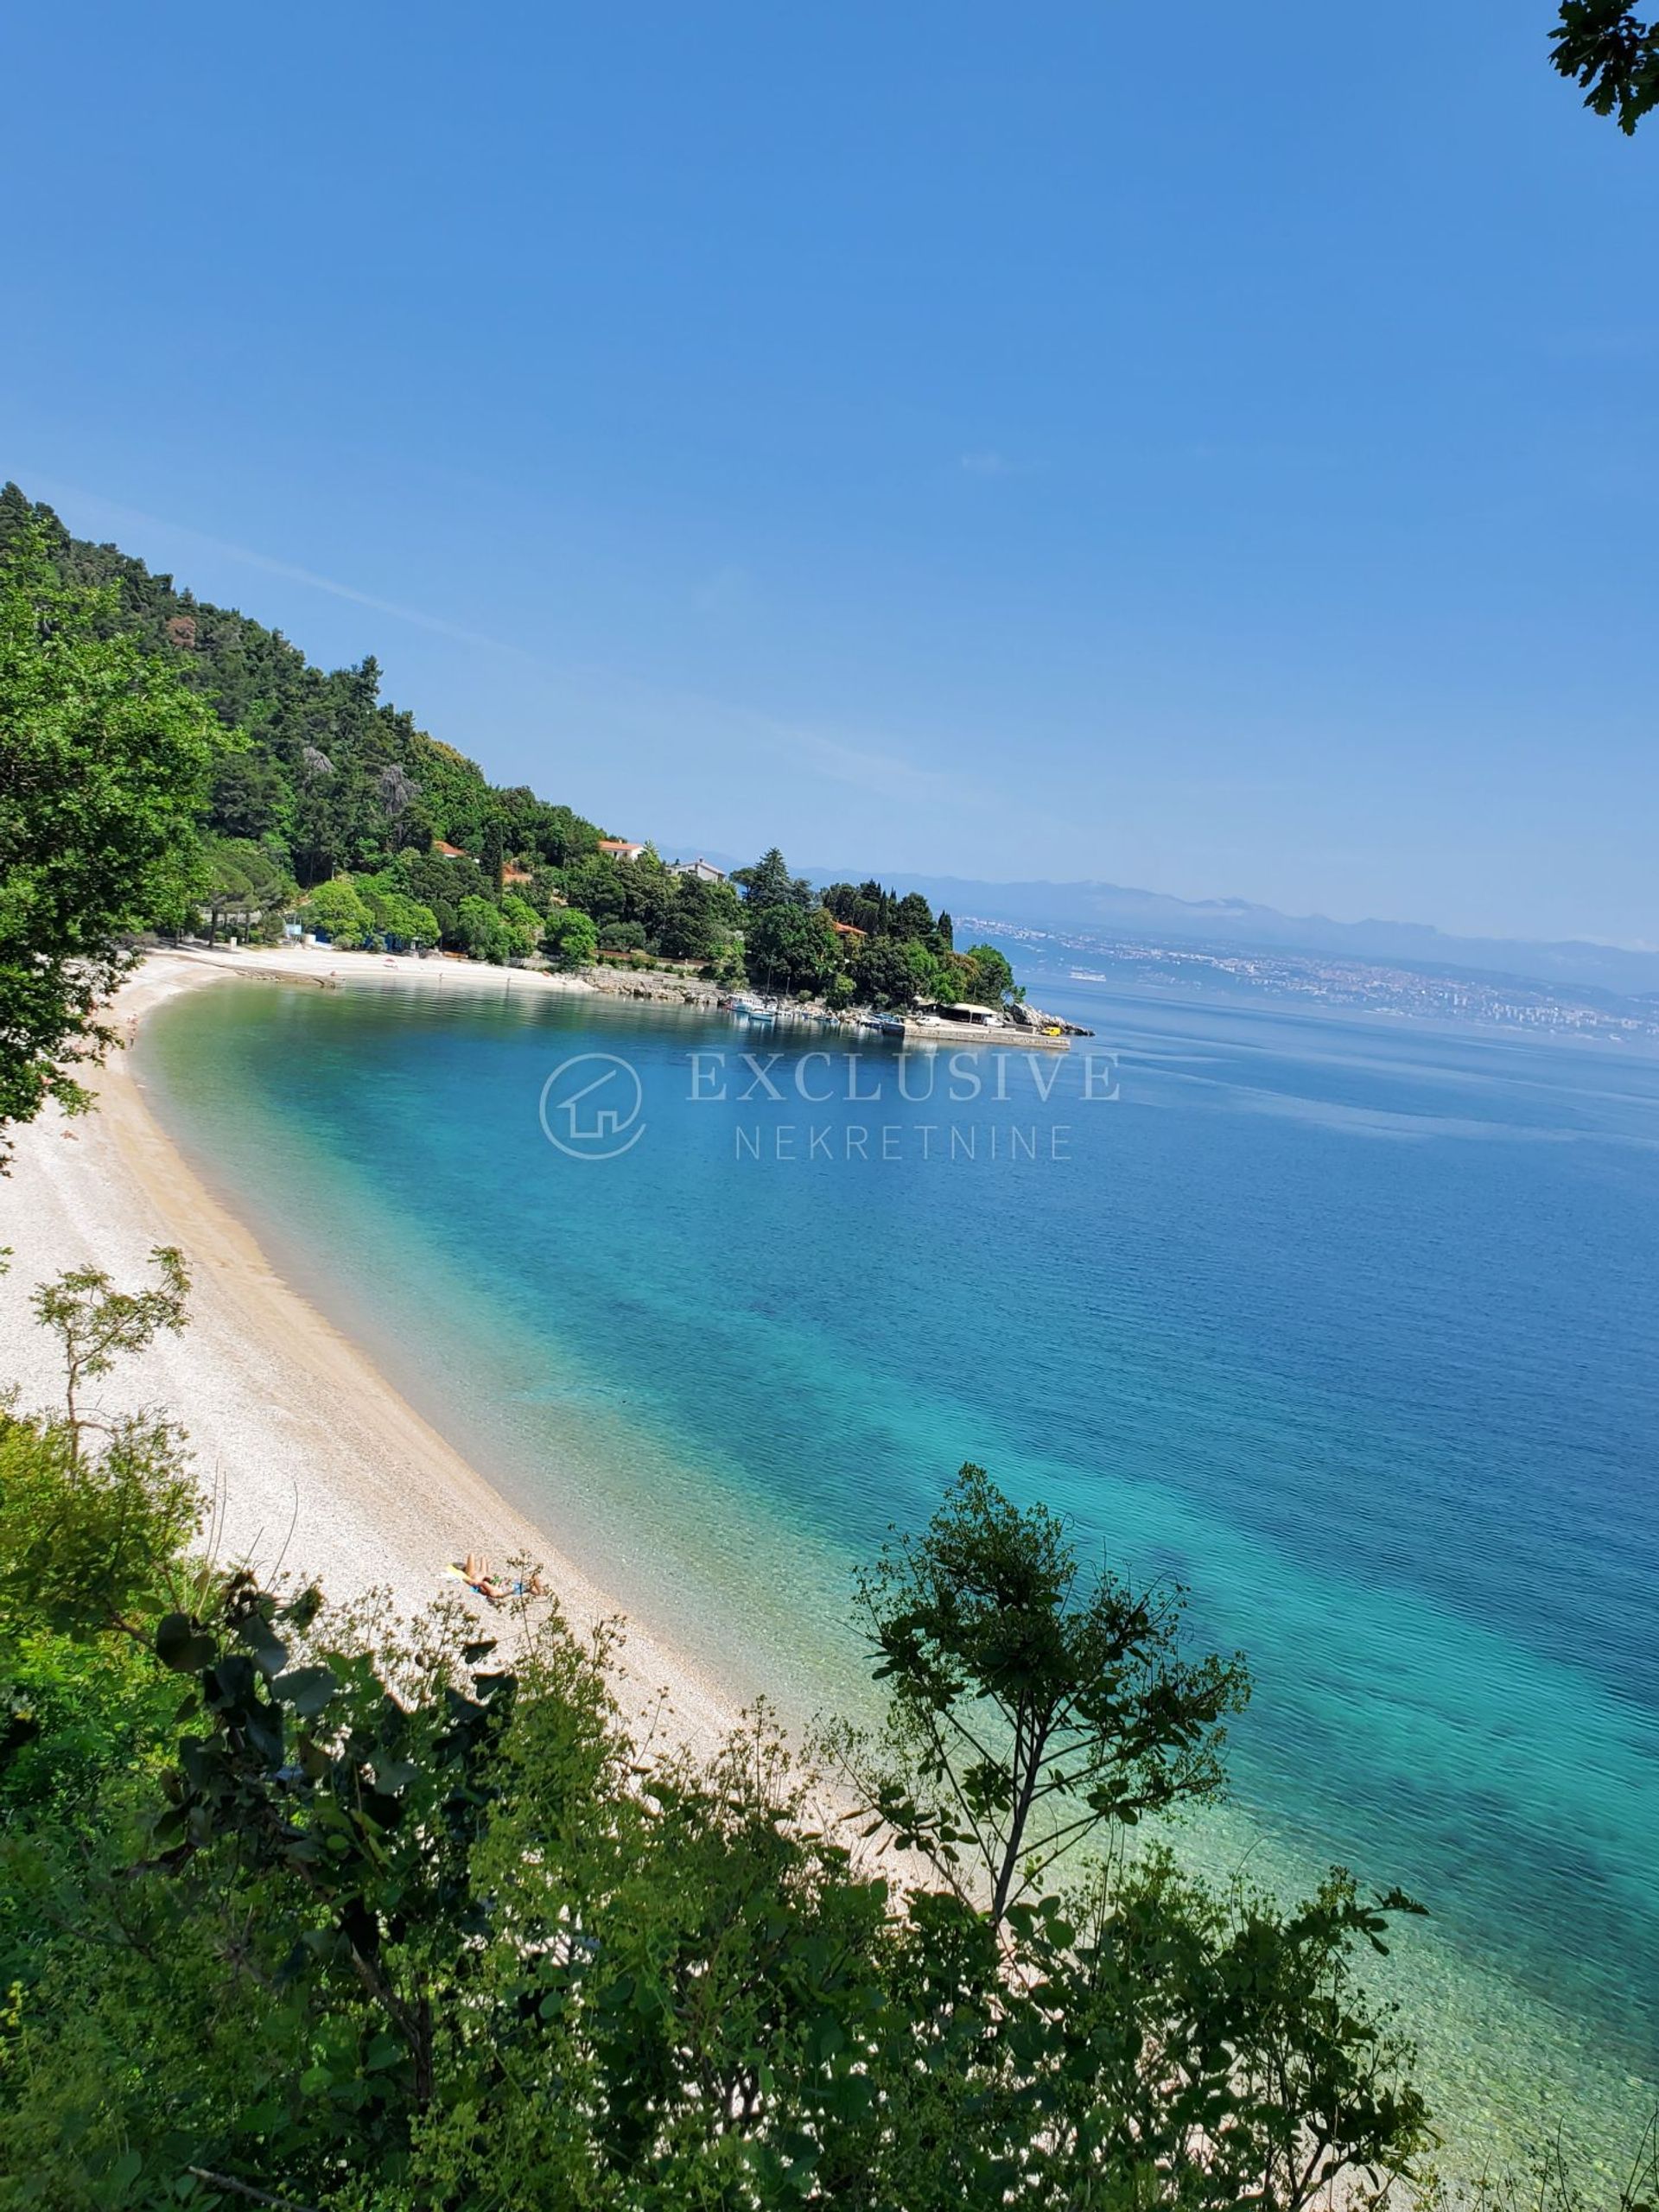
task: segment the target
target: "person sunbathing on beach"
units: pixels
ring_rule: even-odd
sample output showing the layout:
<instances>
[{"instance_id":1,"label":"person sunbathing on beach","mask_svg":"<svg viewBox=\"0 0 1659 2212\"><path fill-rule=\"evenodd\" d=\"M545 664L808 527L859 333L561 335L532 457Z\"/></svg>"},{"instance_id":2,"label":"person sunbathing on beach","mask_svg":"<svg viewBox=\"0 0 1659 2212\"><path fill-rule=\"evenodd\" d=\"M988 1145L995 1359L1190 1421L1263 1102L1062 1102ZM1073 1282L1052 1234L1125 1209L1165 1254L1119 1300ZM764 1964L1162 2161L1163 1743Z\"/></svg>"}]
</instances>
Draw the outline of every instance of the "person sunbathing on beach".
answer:
<instances>
[{"instance_id":1,"label":"person sunbathing on beach","mask_svg":"<svg viewBox=\"0 0 1659 2212\"><path fill-rule=\"evenodd\" d=\"M505 1584L499 1583L493 1575L487 1560L469 1551L460 1566L460 1574L467 1585L493 1605L499 1605L512 1593Z\"/></svg>"},{"instance_id":2,"label":"person sunbathing on beach","mask_svg":"<svg viewBox=\"0 0 1659 2212\"><path fill-rule=\"evenodd\" d=\"M461 1564L460 1571L464 1582L493 1605L499 1605L515 1597L544 1595L546 1591L538 1570L533 1570L528 1579L518 1579L509 1583L499 1580L493 1575L486 1560L469 1552Z\"/></svg>"}]
</instances>

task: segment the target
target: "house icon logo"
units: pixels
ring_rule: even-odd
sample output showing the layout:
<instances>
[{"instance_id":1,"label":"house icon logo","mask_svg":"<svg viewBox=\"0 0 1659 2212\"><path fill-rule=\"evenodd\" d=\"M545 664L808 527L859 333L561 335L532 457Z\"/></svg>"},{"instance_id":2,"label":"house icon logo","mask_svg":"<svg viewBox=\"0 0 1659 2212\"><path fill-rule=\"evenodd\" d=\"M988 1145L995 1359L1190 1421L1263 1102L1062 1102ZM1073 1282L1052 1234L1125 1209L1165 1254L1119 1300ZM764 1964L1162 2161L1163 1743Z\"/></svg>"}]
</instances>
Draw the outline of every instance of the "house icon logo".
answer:
<instances>
[{"instance_id":1,"label":"house icon logo","mask_svg":"<svg viewBox=\"0 0 1659 2212\"><path fill-rule=\"evenodd\" d=\"M642 1086L637 1071L628 1061L607 1053L590 1052L575 1056L556 1065L543 1084L539 1101L539 1121L550 1143L569 1157L584 1160L612 1160L630 1150L644 1134Z\"/></svg>"}]
</instances>

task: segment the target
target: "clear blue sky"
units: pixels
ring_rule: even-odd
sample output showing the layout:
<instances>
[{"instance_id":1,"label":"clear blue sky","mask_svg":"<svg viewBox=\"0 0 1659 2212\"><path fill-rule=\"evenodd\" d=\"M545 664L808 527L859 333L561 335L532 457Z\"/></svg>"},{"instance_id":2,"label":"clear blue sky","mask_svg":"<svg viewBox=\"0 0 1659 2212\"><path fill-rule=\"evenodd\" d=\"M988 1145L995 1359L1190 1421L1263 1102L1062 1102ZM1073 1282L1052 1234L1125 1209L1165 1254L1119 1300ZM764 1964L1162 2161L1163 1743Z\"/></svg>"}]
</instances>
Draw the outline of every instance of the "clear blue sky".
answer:
<instances>
[{"instance_id":1,"label":"clear blue sky","mask_svg":"<svg viewBox=\"0 0 1659 2212\"><path fill-rule=\"evenodd\" d=\"M528 780L624 831L741 853L777 838L797 861L996 876L1084 877L1463 929L1656 943L1659 118L1632 143L1586 115L1544 60L1552 0L1446 0L1426 13L1297 0L875 4L295 5L188 15L99 3L10 12L0 38L7 340L0 352L0 472L201 590L274 621L325 663L378 655L391 696L505 780Z\"/></svg>"}]
</instances>

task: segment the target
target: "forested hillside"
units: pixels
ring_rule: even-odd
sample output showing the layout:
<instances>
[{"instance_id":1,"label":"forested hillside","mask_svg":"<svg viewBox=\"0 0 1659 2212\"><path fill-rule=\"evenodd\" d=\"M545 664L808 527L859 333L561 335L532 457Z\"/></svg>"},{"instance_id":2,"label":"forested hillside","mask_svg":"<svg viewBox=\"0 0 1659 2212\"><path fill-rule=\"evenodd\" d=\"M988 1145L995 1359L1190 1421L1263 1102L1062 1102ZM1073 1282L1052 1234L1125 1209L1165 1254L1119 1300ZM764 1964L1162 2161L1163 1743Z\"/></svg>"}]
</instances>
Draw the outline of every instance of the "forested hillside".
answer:
<instances>
[{"instance_id":1,"label":"forested hillside","mask_svg":"<svg viewBox=\"0 0 1659 2212\"><path fill-rule=\"evenodd\" d=\"M556 864L597 847L601 831L565 808L540 802L528 789L493 787L477 764L416 727L413 715L379 699L379 668L372 657L355 668L323 672L286 638L244 613L200 600L116 547L73 537L53 511L9 483L0 492L0 556L34 520L47 532L56 564L67 582L117 588L124 625L211 702L225 725L245 733L247 747L226 759L213 789L211 829L231 838L280 840L302 888L346 869L372 868L405 849L426 849L439 838L478 855L497 830L509 846Z\"/></svg>"},{"instance_id":2,"label":"forested hillside","mask_svg":"<svg viewBox=\"0 0 1659 2212\"><path fill-rule=\"evenodd\" d=\"M569 967L605 954L692 963L723 979L845 1004L907 1007L924 998L999 1000L1014 988L1007 961L991 947L955 950L950 917L872 881L816 892L773 850L729 881L675 868L648 847L605 851L601 826L524 787L493 785L474 761L418 727L412 714L381 699L378 663L324 672L278 631L197 597L116 547L73 537L54 512L9 482L0 492L0 562L26 538L41 542L63 584L86 594L93 627L115 626L216 713L227 741L212 777L202 835L199 908L211 931L270 930L287 911L340 945L435 945L497 963L544 957Z\"/></svg>"}]
</instances>

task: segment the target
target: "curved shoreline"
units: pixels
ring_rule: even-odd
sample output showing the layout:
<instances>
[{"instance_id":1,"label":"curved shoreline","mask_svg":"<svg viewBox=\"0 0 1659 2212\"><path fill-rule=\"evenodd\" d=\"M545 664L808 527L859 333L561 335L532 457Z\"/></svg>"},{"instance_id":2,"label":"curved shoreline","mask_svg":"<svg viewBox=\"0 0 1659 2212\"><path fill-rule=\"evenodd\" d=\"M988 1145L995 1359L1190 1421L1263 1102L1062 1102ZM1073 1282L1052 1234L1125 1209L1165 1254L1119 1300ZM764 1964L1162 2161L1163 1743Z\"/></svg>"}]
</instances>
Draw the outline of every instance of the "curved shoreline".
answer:
<instances>
[{"instance_id":1,"label":"curved shoreline","mask_svg":"<svg viewBox=\"0 0 1659 2212\"><path fill-rule=\"evenodd\" d=\"M11 1349L5 1379L20 1381L24 1403L53 1403L59 1391L51 1344L28 1312L37 1283L73 1266L99 1265L124 1284L137 1280L154 1245L177 1245L192 1274L191 1325L104 1378L99 1400L111 1411L158 1404L187 1431L213 1508L209 1532L217 1556L315 1577L338 1599L385 1591L404 1613L463 1591L446 1567L471 1549L496 1561L531 1556L578 1631L623 1611L410 1406L368 1357L277 1273L250 1230L206 1188L153 1115L129 1059L116 1052L91 1082L98 1110L71 1120L54 1109L19 1132L10 1175L0 1179L0 1242L13 1248L10 1273L0 1280L0 1309ZM518 973L295 951L263 955L151 954L111 1007L130 1040L155 1007L230 975L358 987L393 980L477 991L559 988ZM616 1685L626 1711L639 1715L665 1692L677 1736L706 1747L720 1738L734 1718L728 1703L687 1658L631 1622Z\"/></svg>"},{"instance_id":2,"label":"curved shoreline","mask_svg":"<svg viewBox=\"0 0 1659 2212\"><path fill-rule=\"evenodd\" d=\"M385 1588L404 1612L461 1590L443 1565L474 1547L502 1564L518 1550L534 1554L576 1626L625 1610L490 1484L491 1451L450 1445L399 1393L383 1369L294 1287L310 1281L300 1253L286 1281L233 1207L205 1185L153 1115L129 1055L118 1054L97 1083L101 1111L70 1124L55 1116L20 1134L14 1176L0 1179L0 1242L18 1248L10 1278L0 1280L0 1312L12 1320L8 1374L27 1366L26 1402L55 1396L49 1343L25 1321L28 1291L44 1275L90 1261L134 1283L154 1243L179 1243L194 1268L193 1325L105 1386L109 1402L162 1402L191 1430L202 1473L223 1502L217 1553L317 1573L337 1598ZM1402 1933L1392 1986L1426 2046L1424 2076L1450 2126L1465 2174L1530 2140L1538 2096L1545 2086L1589 2120L1588 2147L1616 2158L1637 2075L1587 2041L1586 2020L1540 2005L1494 1961L1461 1952L1434 1929ZM138 1027L152 1007L229 974L315 988L322 979L367 988L400 979L479 997L550 988L538 975L333 954L156 955L122 996L115 1015ZM632 1633L619 1691L631 1716L665 1689L677 1737L702 1747L725 1732L736 1701L663 1637ZM1245 1816L1183 1847L1194 1868L1223 1883L1243 1867L1274 1865ZM1319 1869L1290 1872L1298 1894ZM303 1236L302 1192L295 1189L294 1215ZM334 1303L350 1327L352 1302Z\"/></svg>"}]
</instances>

